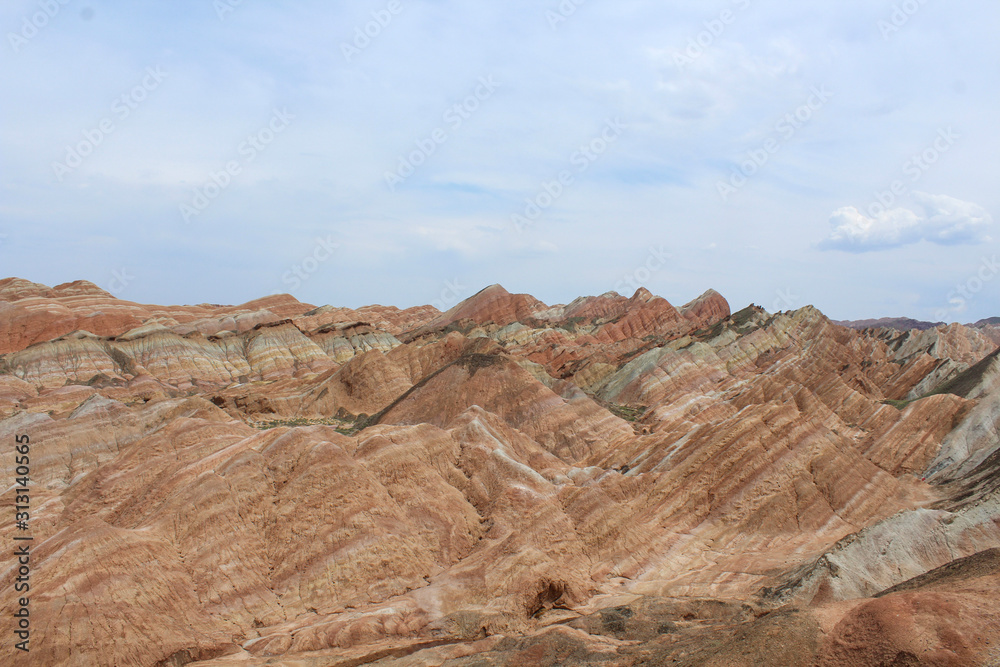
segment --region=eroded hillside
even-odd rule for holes
[[[85,282],[51,288],[9,278],[0,283],[0,439],[28,433],[32,444],[32,657],[47,665],[245,664],[378,665],[764,665],[995,664],[1000,658],[1000,558],[1000,360],[992,331],[958,325],[908,331],[842,328],[811,307],[776,314],[752,305],[737,312],[714,290],[679,308],[641,289],[630,297],[609,293],[553,307],[492,285],[443,314],[432,308],[320,308],[280,295],[238,306],[150,306],[120,301]],[[3,616],[11,619],[15,560],[6,549],[0,559]],[[2,494],[4,533],[15,534],[12,486]],[[14,459],[4,455],[0,470],[13,481]],[[0,650],[11,655],[15,638],[4,632]]]

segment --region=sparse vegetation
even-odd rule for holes
[[[106,352],[112,360],[116,372],[123,377],[127,375],[134,377],[137,373],[134,360],[133,358],[123,351],[109,343],[105,342],[103,346]]]
[[[290,427],[324,425],[330,426],[334,426],[336,431],[344,435],[353,435],[358,432],[359,428],[357,428],[354,422],[341,419],[334,417],[313,419],[301,417],[293,417],[295,418],[273,420],[257,422],[252,423],[253,426],[261,430],[267,430],[279,427]]]
[[[566,320],[558,325],[558,328],[571,332],[576,332],[579,324],[583,322],[585,318],[577,316],[576,316],[565,319]]]
[[[968,369],[935,388],[929,395],[935,395],[949,393],[965,398],[981,383],[987,370],[1000,356],[1000,348]]]
[[[630,422],[635,422],[639,420],[647,410],[647,406],[632,406],[613,404],[608,404],[608,410],[620,418]]]
[[[741,327],[746,324],[756,315],[757,311],[755,307],[751,305],[735,313],[731,316],[731,320],[734,326]]]
[[[711,340],[719,335],[724,331],[729,320],[721,320],[708,328],[699,330],[692,335],[700,340],[705,341]]]
[[[981,383],[986,372],[992,363],[1000,357],[1000,348],[965,371],[944,382],[931,391],[913,400],[883,400],[883,404],[891,405],[902,411],[914,401],[936,395],[951,394],[965,398]]]
[[[478,326],[474,321],[466,319],[467,320],[460,320],[450,323],[441,330],[442,334],[446,335],[450,333],[457,332],[467,336],[472,330]]]
[[[500,365],[504,363],[504,358],[494,354],[466,353],[456,360],[455,364],[460,366],[474,375],[480,369]]]

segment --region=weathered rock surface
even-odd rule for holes
[[[992,664],[997,654],[1000,517],[1000,363],[985,324],[909,331],[841,328],[812,307],[774,315],[754,305],[736,312],[712,290],[679,309],[642,288],[629,298],[612,292],[553,307],[493,285],[443,314],[430,307],[317,308],[281,294],[238,306],[148,306],[119,301],[87,282],[48,287],[10,278],[0,282],[0,442],[31,436],[32,660],[45,665],[268,664],[381,665],[771,665]],[[11,620],[16,562],[8,550],[0,554],[0,615]],[[4,534],[14,534],[15,486],[0,493]],[[2,632],[0,656],[14,656],[14,635]],[[13,480],[14,458],[4,455],[0,473]]]

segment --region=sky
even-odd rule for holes
[[[1000,4],[993,0],[821,0],[792,4],[783,0],[460,2],[445,0],[360,0],[355,2],[208,0],[105,2],[94,0],[5,0],[1,7],[0,82],[0,273],[51,285],[84,278],[124,299],[148,303],[238,303],[280,292],[317,305],[452,305],[494,282],[553,304],[613,290],[629,296],[641,285],[679,306],[713,287],[737,310],[753,302],[773,312],[814,305],[835,320],[898,316],[966,322],[1000,314],[998,133]]]

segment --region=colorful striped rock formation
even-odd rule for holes
[[[15,439],[30,438],[30,616],[32,665],[200,665],[983,665],[1000,664],[1000,368],[994,323],[908,329],[843,327],[811,307],[774,314],[752,305],[736,312],[712,289],[679,309],[642,288],[630,297],[612,292],[552,306],[492,285],[449,310],[317,307],[281,294],[238,306],[153,306],[122,301],[86,282],[49,287],[11,278],[0,282],[0,466],[4,479],[0,525],[9,545],[18,534]],[[7,547],[0,554],[1,663],[16,664],[19,555]]]

